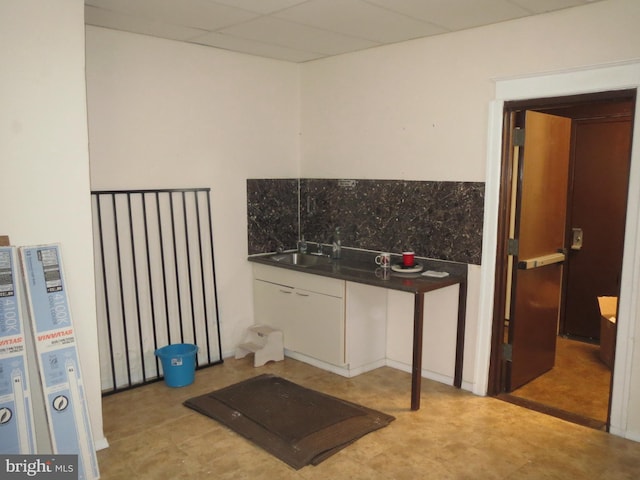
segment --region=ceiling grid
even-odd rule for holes
[[[497,23],[584,5],[602,0],[179,0],[85,0],[85,24],[224,49],[254,55],[298,63],[389,44]]]

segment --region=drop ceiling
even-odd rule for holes
[[[254,55],[293,62],[303,62],[422,37],[427,37],[584,5],[598,0],[85,0],[85,24],[213,47]]]

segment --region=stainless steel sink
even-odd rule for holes
[[[300,266],[301,267],[308,267],[320,265],[327,265],[332,261],[328,256],[305,254],[295,252],[293,253],[289,253],[277,254],[269,257],[272,261],[284,264]]]

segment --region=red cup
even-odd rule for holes
[[[415,253],[413,252],[404,252],[402,253],[403,259],[403,265],[406,267],[413,267],[415,263]]]

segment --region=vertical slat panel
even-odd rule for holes
[[[152,259],[158,258],[157,249],[152,250],[153,241],[150,238],[154,227],[153,216],[149,217],[150,212],[153,208],[154,197],[144,192],[140,192],[140,198],[142,211],[144,234],[144,249],[146,253],[146,275],[149,313],[152,331],[151,334],[151,347],[154,351],[159,347],[158,340],[158,331],[157,324],[158,320],[156,304],[154,297]],[[160,371],[159,366],[159,361],[155,355],[148,369],[151,377],[157,377]]]
[[[112,354],[113,348],[110,308],[108,300],[109,296],[105,265],[105,254],[103,222],[102,199],[101,195],[94,195],[92,205],[93,209],[94,227],[94,240],[96,283],[96,292],[97,308],[99,312],[103,312],[102,321],[98,321],[98,335],[104,348],[100,349],[100,367],[103,389],[105,387],[112,389],[116,383],[116,370],[114,358]]]
[[[157,348],[174,343],[193,343],[199,346],[197,368],[222,363],[216,287],[210,200],[209,189],[109,191],[92,191],[99,338],[102,384],[103,393],[112,393],[160,379],[161,369],[154,353]]]
[[[213,242],[213,231],[211,205],[209,194],[207,192],[206,199],[207,210],[205,220],[208,230],[208,236],[201,237],[208,240],[209,247],[208,252],[210,256],[208,265],[210,268],[210,274],[206,277],[210,280],[209,289],[208,291],[214,293],[212,298],[207,297],[210,301],[209,307],[211,310],[211,324],[208,320],[205,325],[216,324],[216,330],[209,330],[209,335],[215,335],[215,340],[217,343],[217,358],[211,358],[211,349],[208,350],[208,356],[209,363],[216,362],[222,362],[222,350],[219,323],[219,312],[216,285],[215,262]]]

